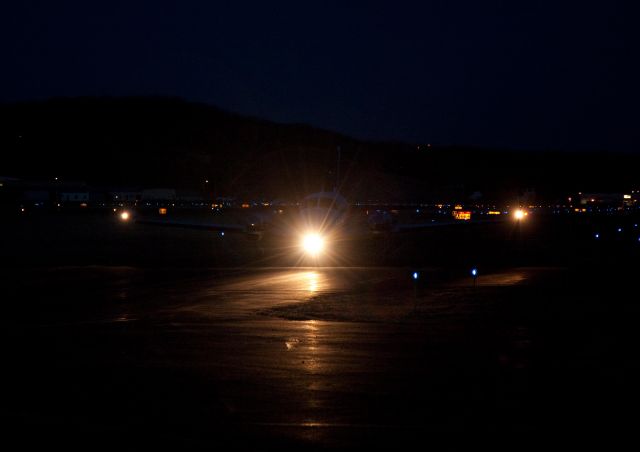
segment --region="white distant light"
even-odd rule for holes
[[[412,274],[414,280],[416,280],[420,277],[419,276],[418,272],[414,272],[413,275]]]
[[[598,233],[596,233],[595,236],[596,239],[599,239],[600,238],[600,234]]]
[[[618,228],[617,230],[618,232],[622,232],[622,228]]]
[[[471,271],[471,275],[475,278],[476,276],[477,278],[478,272],[477,268],[473,268]]]
[[[219,233],[221,234],[220,235],[224,237],[225,236],[225,232],[223,231]]]

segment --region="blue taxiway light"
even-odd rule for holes
[[[220,235],[223,236],[226,234],[224,232],[220,232]]]
[[[477,277],[478,273],[478,270],[475,268],[474,267],[471,271],[471,275],[474,277]]]
[[[622,232],[622,228],[618,228],[617,230],[618,232]]]
[[[596,233],[595,236],[596,239],[599,239],[600,238],[600,234],[598,233]]]
[[[416,280],[419,278],[419,274],[418,272],[414,272],[412,275],[413,279]]]

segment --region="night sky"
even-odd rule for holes
[[[307,123],[362,138],[530,149],[591,149],[640,151],[640,100],[639,19],[631,1],[541,2],[452,0],[412,3],[396,2],[244,2],[86,1],[17,1],[0,7],[0,100],[8,102],[62,96],[168,95],[216,105],[224,109],[283,122]]]

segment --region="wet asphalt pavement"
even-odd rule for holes
[[[375,268],[326,269],[322,268],[190,271],[175,274],[130,268],[61,268],[32,274],[19,291],[27,296],[50,294],[38,303],[39,313],[13,312],[18,322],[7,330],[8,387],[12,388],[4,406],[5,423],[29,445],[40,445],[41,441],[78,447],[85,445],[139,449],[154,447],[208,448],[220,444],[241,449],[338,448],[356,445],[406,444],[428,432],[535,432],[561,426],[545,404],[556,401],[556,409],[575,415],[568,393],[553,388],[566,383],[555,360],[574,339],[566,338],[559,325],[556,332],[525,297],[514,307],[519,292],[532,293],[531,286],[550,287],[564,279],[563,270],[515,269],[481,277],[475,289],[466,278],[438,282],[438,270],[425,270],[421,275],[435,280],[433,290],[423,287],[415,293],[405,269]],[[343,303],[354,319],[324,320],[335,310],[333,303]],[[327,313],[313,305],[330,303]],[[550,345],[557,336],[567,343]],[[574,319],[577,334],[586,334]],[[395,302],[383,299],[387,292]]]
[[[207,447],[220,441],[240,447],[344,447],[364,441],[397,441],[427,431],[505,429],[531,430],[536,426],[528,393],[532,333],[528,327],[514,325],[503,345],[514,349],[514,363],[506,363],[487,337],[466,328],[472,327],[475,301],[463,300],[464,307],[448,307],[442,315],[419,315],[431,299],[422,291],[417,302],[406,270],[385,268],[218,270],[193,274],[185,271],[172,278],[146,269],[93,267],[49,270],[30,277],[22,292],[45,295],[44,285],[67,303],[41,299],[39,314],[28,316],[15,311],[18,323],[7,331],[15,348],[10,354],[13,392],[3,414],[25,434],[25,441],[40,440],[27,431],[45,431],[59,442],[94,441],[98,434],[110,447],[121,438],[131,448],[172,444],[181,447]],[[377,288],[357,301],[363,310],[402,309],[402,316],[394,321],[328,321],[311,309],[307,319],[300,320],[300,308],[349,295],[369,285]],[[475,292],[523,283],[537,272],[532,270],[516,270],[485,278]],[[384,285],[407,298],[387,307],[379,298]],[[448,290],[470,290],[469,280],[444,283]],[[93,290],[102,300],[86,299]],[[345,299],[351,311],[355,300]],[[498,388],[496,378],[507,380]]]
[[[584,432],[631,432],[638,417],[627,414],[639,401],[636,381],[639,375],[637,315],[639,310],[633,294],[637,261],[618,259],[618,251],[595,265],[483,268],[475,286],[467,271],[423,265],[417,284],[411,277],[413,267],[284,268],[278,267],[178,268],[101,265],[49,266],[6,269],[3,274],[3,345],[5,394],[1,412],[8,439],[24,449],[60,446],[70,449],[148,450],[153,449],[321,450],[360,447],[405,449],[440,434],[450,441],[518,432],[525,440],[518,448],[555,433],[584,436]]]

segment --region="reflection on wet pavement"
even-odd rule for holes
[[[48,319],[47,327],[39,330],[43,343],[37,342],[31,352],[35,357],[42,346],[44,361],[53,359],[58,372],[71,382],[72,376],[92,366],[99,370],[81,383],[89,388],[106,384],[115,372],[125,382],[142,367],[150,372],[144,383],[175,392],[176,387],[165,388],[159,369],[170,369],[197,385],[195,392],[213,392],[225,415],[240,425],[300,428],[297,436],[309,435],[308,428],[376,429],[372,426],[419,426],[426,423],[434,428],[455,422],[458,416],[451,403],[463,390],[469,399],[495,396],[482,385],[496,376],[512,379],[510,388],[518,392],[522,373],[530,368],[531,331],[521,324],[513,325],[515,333],[483,340],[468,339],[473,313],[491,305],[491,300],[451,298],[451,309],[434,323],[432,316],[420,316],[421,305],[415,311],[413,282],[406,268],[279,268],[251,271],[219,270],[168,278],[130,269],[106,274],[95,268],[91,285],[99,284],[103,298],[96,309],[86,310],[86,292],[68,291],[66,301],[77,300],[59,322]],[[365,322],[347,316],[339,321],[315,319],[292,320],[264,313],[275,306],[325,304],[321,309],[341,310],[341,304],[330,304],[331,297],[348,297],[353,312],[370,310],[382,292],[394,306],[406,304],[414,317],[382,321]],[[486,285],[517,285],[529,279],[529,271],[519,270],[481,277]],[[129,397],[135,400],[142,388],[125,384],[113,398]],[[468,295],[468,278],[446,283],[448,294],[459,287]],[[328,434],[314,430],[315,440]]]
[[[201,314],[210,318],[214,317],[235,318],[254,314],[263,309],[285,304],[306,302],[322,295],[346,292],[367,281],[389,276],[389,271],[365,269],[313,267],[307,268],[273,269],[256,271],[248,274],[226,276],[221,282],[215,278],[192,284],[184,295],[185,304],[177,310]]]
[[[331,278],[328,270],[288,269],[290,270],[275,270],[266,274],[262,271],[255,275],[249,275],[238,278],[231,282],[220,285],[215,289],[222,291],[276,291],[287,292],[291,291],[302,292],[309,292],[310,296],[317,292],[331,290],[335,278]]]
[[[477,280],[477,285],[498,285],[502,286],[515,285],[525,282],[527,279],[528,275],[527,271],[523,270],[514,270],[507,273],[498,273],[485,275],[481,275]]]

